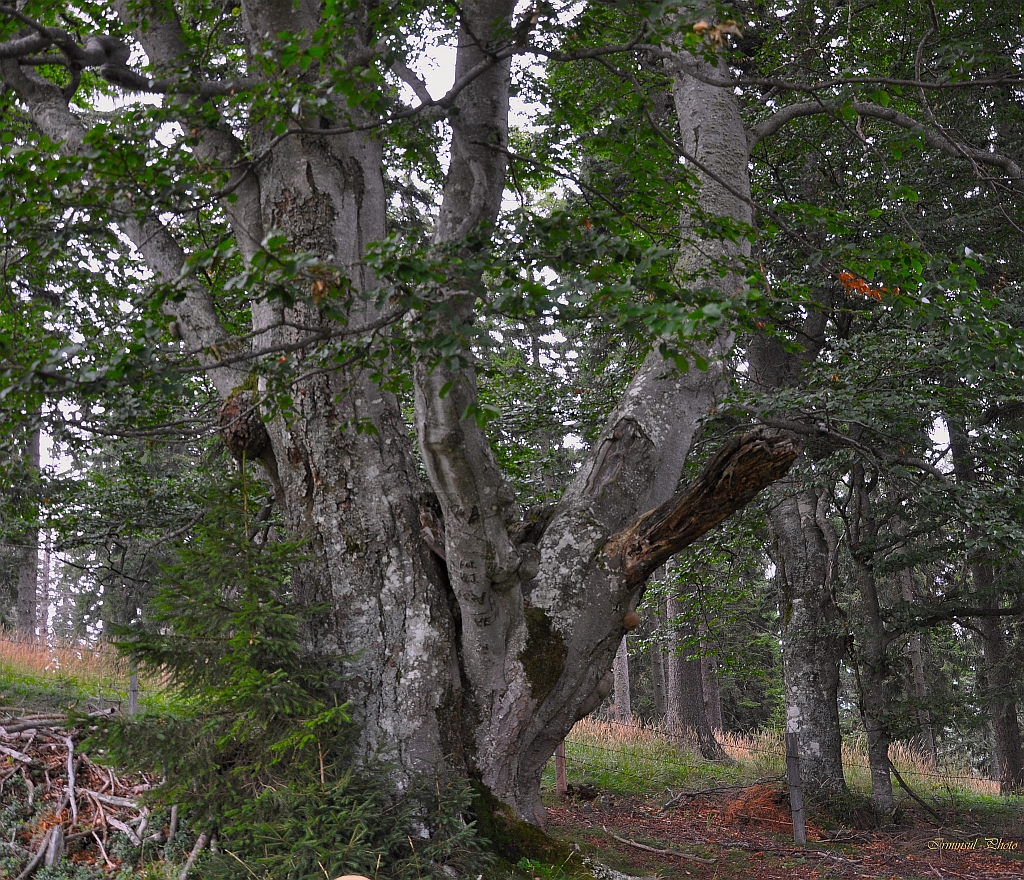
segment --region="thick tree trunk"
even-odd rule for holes
[[[796,734],[799,750],[801,778],[805,792],[811,798],[845,792],[838,710],[839,663],[844,651],[845,638],[833,590],[829,544],[823,531],[830,525],[818,512],[821,501],[812,489],[802,489],[793,494],[774,498],[770,518],[774,541],[773,557],[781,590],[782,652],[786,700],[787,732]]]
[[[427,357],[414,368],[416,434],[429,487],[421,480],[399,402],[374,384],[368,373],[320,362],[291,381],[292,418],[268,423],[269,446],[259,454],[291,534],[307,538],[310,558],[294,576],[298,597],[332,608],[309,636],[314,646],[344,654],[342,688],[360,725],[364,753],[392,761],[409,773],[443,764],[475,779],[526,821],[544,821],[538,786],[546,762],[575,722],[594,709],[612,688],[611,666],[651,572],[787,471],[798,451],[793,440],[759,429],[730,440],[688,489],[677,487],[694,437],[723,390],[723,365],[733,337],[726,328],[699,353],[712,366],[677,376],[654,345],[549,520],[528,528],[517,520],[513,489],[504,481],[485,433],[465,412],[477,400],[473,350],[467,346],[440,364]],[[231,196],[222,205],[243,259],[253,260],[270,230],[282,232],[291,248],[317,260],[293,300],[254,299],[250,341],[232,339],[221,324],[216,289],[187,268],[184,249],[158,215],[129,210],[123,227],[159,281],[177,286],[178,296],[168,300],[186,346],[196,353],[222,398],[250,385],[245,346],[293,352],[299,363],[312,352],[304,340],[341,330],[320,306],[327,295],[348,309],[345,332],[388,326],[367,294],[378,284],[364,261],[368,244],[385,239],[387,205],[378,117],[334,94],[313,109],[286,113],[288,136],[280,136],[271,112],[250,119],[244,139],[232,134],[239,123],[189,119],[198,163],[231,171]],[[460,6],[450,160],[433,244],[457,252],[486,234],[501,205],[507,156],[513,0],[479,0]],[[673,71],[682,147],[698,164],[703,212],[750,223],[747,141],[727,68],[694,61],[699,77]],[[58,86],[25,73],[16,62],[0,61],[3,77],[30,109],[37,126],[70,153],[80,148],[86,129]],[[322,25],[320,5],[306,0],[242,0],[240,22],[253,56],[266,52],[265,35],[313,33]],[[750,255],[747,240],[699,241],[686,217],[681,263],[729,296],[742,288],[744,273],[728,261]],[[153,3],[135,34],[155,69],[179,71],[189,51],[171,6]],[[475,279],[452,276],[444,293],[450,331],[473,319]],[[348,38],[352,70],[381,52],[369,27],[355,26]],[[138,23],[143,11],[124,1],[114,3],[126,23]],[[315,79],[317,64],[287,76]]]

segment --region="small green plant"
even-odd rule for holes
[[[102,750],[107,760],[163,775],[167,781],[150,796],[159,805],[179,804],[195,835],[205,832],[218,836],[218,852],[205,854],[197,873],[208,880],[237,877],[286,880],[359,873],[376,879],[448,877],[445,867],[474,877],[486,859],[469,816],[470,795],[463,783],[442,777],[414,778],[396,786],[397,768],[354,763],[352,754],[357,732],[339,695],[341,658],[307,651],[301,634],[319,609],[302,608],[290,598],[291,572],[302,559],[302,547],[293,543],[251,540],[247,526],[247,504],[239,486],[233,486],[177,551],[177,561],[165,567],[145,628],[120,631],[119,647],[143,668],[164,674],[178,699],[175,710],[108,721],[91,739],[92,751]]]
[[[553,865],[546,865],[542,862],[523,858],[516,863],[516,867],[530,875],[535,880],[564,880],[568,875],[560,868]]]

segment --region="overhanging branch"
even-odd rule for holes
[[[604,548],[605,554],[619,560],[630,586],[639,586],[659,566],[747,504],[764,488],[784,476],[801,451],[795,435],[758,427],[728,441],[705,466],[699,476],[677,495],[637,519],[634,523],[611,538]]]

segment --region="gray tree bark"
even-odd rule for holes
[[[413,773],[442,763],[475,779],[524,820],[544,822],[539,783],[546,762],[575,722],[595,708],[611,689],[611,664],[651,571],[784,474],[799,451],[793,439],[760,428],[729,440],[690,487],[678,489],[683,466],[702,422],[723,390],[723,359],[733,340],[727,328],[701,352],[712,367],[677,376],[655,348],[642,364],[547,523],[524,538],[517,529],[515,499],[482,429],[464,413],[477,397],[472,350],[461,351],[462,369],[422,361],[414,369],[416,437],[428,483],[421,480],[399,402],[358,369],[312,370],[293,381],[294,419],[269,422],[269,445],[260,456],[292,534],[306,537],[311,558],[294,575],[299,598],[334,609],[309,636],[312,645],[346,655],[344,690],[361,728],[362,749]],[[242,138],[228,124],[189,118],[200,164],[230,170],[231,196],[222,203],[241,255],[252,260],[268,230],[282,230],[292,248],[313,254],[362,293],[377,283],[364,259],[367,245],[387,236],[382,139],[371,132],[380,119],[334,93],[315,111],[300,111],[286,137],[275,135],[272,118],[252,117]],[[499,210],[505,183],[511,55],[516,49],[512,0],[475,0],[460,7],[455,86],[450,101],[451,154],[434,241],[439,246],[467,249],[471,232],[485,237]],[[244,386],[250,366],[238,357],[267,346],[302,351],[305,337],[339,330],[313,300],[252,302],[250,339],[232,339],[219,321],[216,289],[187,268],[185,250],[159,216],[126,209],[122,227],[159,281],[178,287],[167,307],[223,399]],[[681,67],[673,72],[682,149],[697,162],[703,211],[750,223],[747,141],[727,68],[696,60],[698,79]],[[9,55],[0,60],[0,75],[28,108],[37,127],[71,154],[79,150],[87,129],[61,89]],[[122,0],[114,5],[157,73],[181,71],[189,55],[179,20],[169,4],[135,5]],[[241,22],[251,57],[263,52],[266,34],[314,32],[322,23],[320,5],[309,0],[240,0]],[[750,254],[747,241],[698,241],[685,217],[681,263],[731,295],[743,287],[741,272],[718,273],[724,261]],[[472,278],[452,281],[446,293],[452,326],[473,317]],[[382,52],[367,26],[348,36],[348,63],[357,67]],[[383,316],[372,302],[355,297],[347,328],[376,326]]]
[[[887,727],[889,703],[885,687],[887,668],[887,650],[891,637],[884,627],[874,568],[874,546],[877,530],[871,507],[871,486],[862,464],[856,463],[853,468],[851,507],[849,518],[849,542],[853,580],[858,590],[863,621],[863,642],[860,663],[860,676],[863,719],[866,731],[870,771],[872,783],[871,799],[876,815],[887,822],[893,815],[894,805],[889,756],[891,740]]]
[[[816,492],[795,478],[773,486],[768,517],[773,539],[772,557],[776,567],[782,622],[782,652],[788,732],[796,735],[799,746],[801,777],[808,798],[847,791],[843,773],[838,708],[839,665],[846,643],[835,595],[834,574],[838,537],[828,518],[826,503]],[[767,391],[795,385],[805,364],[815,357],[824,343],[825,319],[823,311],[811,310],[801,331],[802,349],[796,352],[787,351],[776,339],[757,336],[748,348],[752,382]]]
[[[835,600],[829,542],[824,531],[830,528],[824,515],[819,516],[819,505],[824,504],[812,489],[807,488],[773,502],[770,519],[774,542],[773,554],[781,596],[782,652],[788,733],[795,734],[799,743],[800,771],[805,793],[811,798],[845,792],[838,708],[839,663],[844,651],[845,638]]]
[[[614,712],[616,721],[627,725],[632,723],[631,699],[629,673],[629,663],[627,639],[624,635],[615,656],[613,666]]]

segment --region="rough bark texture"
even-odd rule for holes
[[[805,791],[810,798],[845,791],[838,710],[839,661],[843,653],[845,640],[833,589],[829,547],[818,516],[819,498],[812,489],[800,489],[793,494],[784,496],[774,504],[770,516],[775,548],[773,554],[782,600],[782,653],[786,698],[787,732],[796,734],[799,743],[800,771]]]
[[[772,556],[776,565],[782,615],[782,651],[788,732],[796,734],[800,752],[799,768],[806,792],[810,798],[846,790],[842,764],[838,708],[839,666],[845,644],[833,581],[838,539],[829,521],[824,500],[796,479],[779,483],[772,488],[769,521],[774,540]],[[760,335],[752,340],[748,351],[752,381],[767,392],[795,385],[805,364],[817,355],[824,343],[825,319],[823,311],[812,310],[803,324],[798,351],[788,351],[775,339]]]
[[[457,352],[462,368],[425,361],[415,364],[415,433],[429,485],[421,480],[399,402],[357,369],[310,370],[293,381],[294,418],[267,424],[269,444],[259,453],[291,532],[308,538],[311,556],[293,583],[300,598],[333,609],[310,636],[316,646],[346,654],[345,692],[361,725],[363,749],[412,772],[442,763],[479,781],[524,820],[543,822],[538,782],[550,755],[576,721],[594,709],[612,688],[611,664],[650,572],[785,473],[798,451],[792,438],[759,429],[731,440],[689,490],[677,491],[684,464],[701,424],[722,392],[723,366],[733,335],[725,328],[699,352],[712,366],[677,376],[655,348],[640,367],[544,529],[529,542],[514,542],[515,500],[482,429],[464,411],[477,398],[472,350]],[[268,230],[281,230],[292,248],[313,255],[363,293],[377,283],[364,259],[368,244],[386,238],[383,141],[370,131],[377,120],[333,91],[316,110],[288,114],[288,135],[275,135],[273,114],[253,115],[242,138],[237,121],[192,120],[197,163],[229,170],[231,195],[222,205],[242,257],[252,260]],[[450,102],[451,156],[433,243],[468,255],[498,214],[505,184],[511,41],[516,40],[511,0],[474,0],[460,6],[455,95]],[[132,210],[121,225],[159,281],[176,284],[180,295],[168,304],[186,347],[195,352],[224,400],[247,385],[246,351],[274,346],[302,353],[304,337],[338,330],[313,299],[255,299],[250,339],[231,339],[220,322],[216,289],[187,269],[185,250],[159,215]],[[703,79],[674,71],[682,145],[705,167],[700,206],[708,213],[750,223],[746,139],[733,90],[702,81],[729,76],[727,67],[700,63]],[[27,106],[37,127],[71,154],[80,148],[87,129],[60,88],[10,59],[0,61],[1,76]],[[188,68],[187,44],[171,4],[115,4],[158,73]],[[264,40],[285,32],[312,34],[320,24],[321,6],[308,0],[241,0],[239,18],[251,58],[266,50]],[[731,294],[741,290],[741,273],[718,274],[724,260],[750,253],[747,241],[697,241],[684,217],[681,263]],[[474,278],[452,278],[445,296],[452,330],[472,319]],[[380,51],[370,27],[355,23],[346,50],[355,68]],[[381,317],[372,302],[355,297],[347,327],[369,326]],[[314,77],[315,65],[286,72],[289,77]]]

